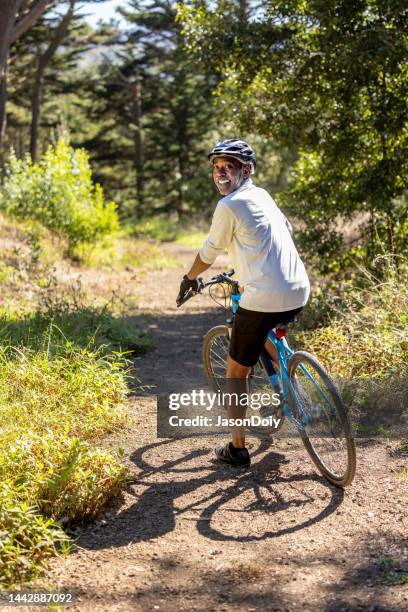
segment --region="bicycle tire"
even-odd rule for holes
[[[290,401],[295,418],[301,423],[302,427],[299,432],[303,442],[312,460],[320,473],[336,486],[343,487],[350,485],[354,478],[356,469],[356,450],[350,423],[346,409],[334,382],[326,370],[314,356],[304,351],[296,351],[288,361],[288,373],[297,397],[297,402],[293,396],[293,392],[289,393]],[[337,462],[342,464],[342,468],[334,471],[333,464]],[[330,436],[322,436],[322,428],[330,432]],[[315,441],[311,435],[313,429],[316,435],[319,431],[320,425],[320,432]],[[306,419],[306,423],[299,409],[299,400]],[[308,377],[305,367],[313,380]],[[320,379],[320,383],[316,380],[316,375]]]
[[[225,325],[219,325],[209,330],[204,338],[202,353],[204,368],[213,391],[225,391],[224,387],[226,379],[227,363],[227,358],[229,350],[229,328]],[[269,392],[273,391],[268,377],[262,365],[259,361],[254,367],[250,379],[250,389],[248,386],[248,392],[259,392],[261,387],[263,392]],[[248,427],[249,431],[259,437],[266,439],[270,439],[272,434],[271,426],[259,425],[252,425]],[[284,420],[283,415],[281,411],[277,411],[272,413],[272,416],[279,416],[280,422],[278,429],[282,427]]]
[[[214,391],[223,390],[220,383],[226,379],[227,363],[227,359],[229,347],[229,334],[227,325],[220,325],[210,329],[204,337],[202,352],[202,357],[205,371],[208,379]],[[216,348],[219,348],[219,353],[215,354]]]

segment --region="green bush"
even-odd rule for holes
[[[138,331],[112,316],[108,309],[86,308],[75,292],[73,304],[54,290],[44,302],[45,310],[18,316],[17,312],[2,308],[0,316],[0,586],[20,585],[36,577],[51,556],[70,543],[57,520],[65,524],[93,517],[98,513],[107,500],[118,493],[126,476],[126,469],[114,455],[96,447],[94,443],[107,433],[123,428],[127,421],[125,400],[128,392],[126,367],[128,363],[118,350],[128,348],[131,342],[136,349],[147,341]]]
[[[370,280],[364,288],[351,285],[342,287],[341,291],[330,291],[323,300],[323,291],[319,291],[317,299],[311,300],[311,305],[304,315],[304,326],[307,330],[295,333],[297,341],[308,350],[316,354],[335,376],[351,379],[358,377],[367,378],[388,378],[392,376],[408,376],[408,339],[407,332],[408,316],[407,312],[408,290],[407,275],[402,267],[398,276],[391,267],[385,272],[386,280],[380,283],[372,275],[368,276]],[[307,319],[320,323],[320,327],[310,331],[311,326]]]
[[[43,568],[45,562],[59,550],[66,550],[68,545],[68,539],[59,525],[51,520],[40,515],[37,508],[33,507],[24,499],[25,495],[24,487],[11,486],[7,483],[0,483],[0,586],[7,587],[16,583],[23,583],[36,577]]]
[[[22,433],[31,430],[38,433],[44,433],[50,429],[55,432],[62,431],[83,439],[92,439],[112,430],[125,420],[123,405],[127,391],[126,380],[123,369],[124,361],[120,355],[103,356],[85,349],[79,349],[67,343],[66,347],[61,346],[58,354],[40,352],[31,354],[11,349],[2,351],[0,362],[0,403],[1,421],[0,444],[4,447],[8,441],[16,440]]]
[[[179,223],[177,218],[160,215],[156,215],[156,216],[141,218],[132,222],[128,226],[129,235],[146,237],[161,241],[175,241],[179,232]]]
[[[60,352],[60,346],[64,349],[66,341],[70,342],[74,337],[76,346],[84,349],[102,351],[105,355],[113,351],[124,352],[130,351],[136,354],[143,354],[151,345],[151,341],[145,332],[136,327],[124,318],[114,316],[107,308],[90,306],[77,309],[73,306],[64,310],[51,309],[44,312],[27,313],[23,317],[19,317],[18,313],[0,307],[0,344],[45,351],[49,353]]]
[[[95,516],[108,499],[119,492],[127,470],[113,455],[92,445],[92,441],[126,424],[125,398],[127,393],[125,362],[119,354],[105,355],[76,347],[67,341],[65,345],[50,347],[49,351],[33,352],[29,350],[3,347],[0,353],[0,572],[0,583],[8,586],[28,580],[36,576],[50,555],[55,554],[58,541],[67,541],[60,527],[51,521],[60,519],[69,522]]]
[[[22,491],[24,500],[29,504],[34,505],[47,517],[56,520],[72,521],[95,516],[103,504],[120,489],[126,470],[110,453],[93,447],[88,442],[69,436],[67,432],[49,431],[44,434],[29,431],[21,436],[15,443],[5,446],[0,453],[0,471],[1,479],[7,478],[7,482],[13,486],[13,490]]]
[[[0,192],[0,205],[8,213],[21,218],[38,220],[48,228],[65,236],[69,240],[70,249],[79,243],[94,242],[102,236],[116,231],[119,225],[114,202],[105,203],[102,186],[93,183],[88,154],[82,149],[74,149],[62,138],[54,148],[50,147],[38,164],[32,164],[30,158],[18,159],[13,153],[6,167],[6,176]]]
[[[128,222],[125,231],[132,236],[149,238],[161,242],[167,241],[174,242],[193,249],[200,249],[203,243],[208,234],[209,226],[209,222],[196,222],[182,223],[174,217],[167,217],[160,215],[142,218]]]

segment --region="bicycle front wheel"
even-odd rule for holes
[[[354,478],[356,467],[356,451],[350,423],[347,412],[334,382],[325,369],[314,356],[304,351],[298,351],[292,355],[288,363],[288,372],[292,385],[290,396],[294,417],[298,423],[298,428],[304,444],[311,458],[318,469],[327,479],[337,486],[344,487],[350,484]]]
[[[229,336],[228,327],[224,325],[219,325],[209,330],[204,338],[202,353],[204,368],[209,381],[215,391],[224,390],[227,368],[227,360],[229,349]]]

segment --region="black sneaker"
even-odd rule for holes
[[[236,466],[241,467],[246,467],[250,465],[250,458],[247,448],[235,448],[230,441],[229,443],[215,447],[215,453],[218,460],[225,463]]]

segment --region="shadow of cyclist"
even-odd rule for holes
[[[120,512],[110,521],[108,529],[104,529],[96,536],[94,532],[86,529],[78,542],[82,547],[96,549],[125,546],[130,543],[153,540],[175,530],[176,520],[183,518],[196,521],[198,532],[212,540],[226,540],[243,542],[270,539],[301,530],[320,521],[336,510],[343,500],[343,491],[329,484],[321,477],[302,472],[294,475],[282,475],[281,467],[289,461],[282,454],[270,451],[258,461],[250,471],[212,463],[204,465],[200,458],[208,455],[208,450],[200,449],[187,451],[184,455],[166,461],[156,466],[149,464],[145,457],[149,452],[160,449],[174,441],[166,440],[153,443],[138,449],[130,458],[140,470],[134,481],[146,488],[134,504]],[[277,529],[270,529],[260,533],[238,533],[233,535],[213,526],[218,513],[232,500],[252,491],[255,500],[241,510],[250,516],[254,512],[270,515],[296,508],[309,506],[312,511],[315,498],[303,490],[290,498],[284,496],[285,487],[294,487],[316,482],[323,484],[332,495],[323,509],[294,525]],[[177,506],[177,501],[195,491],[195,498],[182,507]],[[260,455],[268,446],[268,442],[261,442],[252,456]],[[268,501],[262,492],[268,491]],[[187,465],[198,461],[197,465]],[[248,520],[249,529],[252,523]]]

